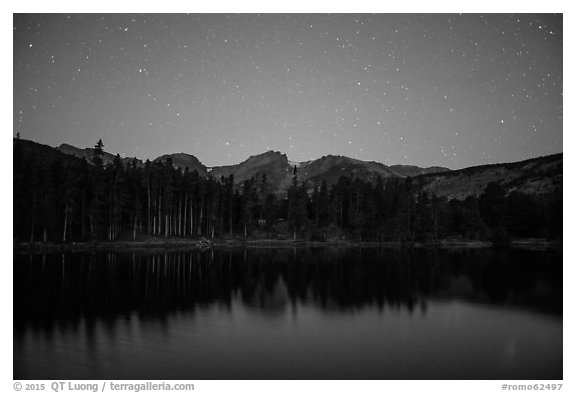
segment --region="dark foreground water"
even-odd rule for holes
[[[562,379],[562,254],[551,251],[473,249],[443,250],[313,249],[248,249],[157,253],[153,252],[14,254],[14,379],[504,379]]]

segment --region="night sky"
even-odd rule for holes
[[[455,169],[479,164],[515,161],[563,151],[562,104],[562,15],[394,14],[323,14],[260,15],[194,14],[14,15],[14,77],[13,134],[55,147],[64,142],[80,147],[93,146],[100,137],[109,153],[153,159],[161,154],[183,152],[197,156],[206,166],[232,164],[270,149],[282,151],[293,161],[305,161],[333,153],[390,164],[439,165]]]

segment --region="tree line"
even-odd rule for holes
[[[490,183],[479,197],[471,196],[462,201],[429,194],[414,184],[411,178],[377,179],[374,183],[355,178],[342,177],[329,188],[325,181],[313,189],[305,182],[300,181],[295,166],[291,185],[285,194],[275,193],[265,175],[255,176],[238,185],[232,176],[217,179],[201,176],[195,171],[176,169],[169,157],[163,162],[145,162],[142,167],[135,159],[126,165],[118,155],[111,164],[104,165],[102,140],[95,145],[91,164],[84,159],[64,155],[48,147],[43,150],[36,144],[16,138],[14,142],[14,237],[16,242],[70,242],[94,240],[110,241],[159,237],[201,238],[244,238],[253,237],[305,239],[321,241],[339,239],[359,241],[435,241],[448,238],[471,239],[488,239],[504,243],[511,237],[535,237],[562,238],[562,193],[560,188],[552,194],[537,196],[514,192],[508,194],[499,183]]]

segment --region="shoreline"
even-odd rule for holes
[[[75,242],[63,244],[51,243],[14,243],[12,252],[27,253],[62,252],[67,251],[122,251],[127,250],[132,251],[155,250],[202,250],[233,248],[318,248],[322,247],[343,248],[378,248],[401,249],[424,248],[481,248],[504,247],[535,249],[562,249],[562,241],[552,241],[544,239],[516,239],[505,245],[495,245],[488,241],[447,239],[436,242],[377,242],[371,241],[363,242],[347,240],[320,241],[298,240],[256,239],[152,239],[151,240],[129,241],[107,241]]]

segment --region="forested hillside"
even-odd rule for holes
[[[106,165],[101,140],[94,148],[90,164],[86,159],[64,154],[53,148],[26,140],[14,139],[14,237],[16,242],[73,242],[93,240],[146,239],[154,237],[211,238],[257,237],[310,239],[319,241],[341,239],[368,241],[431,241],[449,238],[468,239],[487,239],[505,243],[509,238],[530,237],[562,238],[562,184],[558,185],[544,193],[530,194],[507,189],[498,182],[490,182],[479,195],[473,194],[460,200],[436,195],[423,186],[425,177],[377,179],[373,181],[341,176],[330,188],[325,180],[318,186],[312,187],[300,177],[297,167],[291,168],[292,180],[286,196],[277,195],[271,188],[266,175],[257,174],[238,184],[232,175],[217,178],[175,168],[171,157],[142,164],[136,160],[127,163],[118,156]]]

